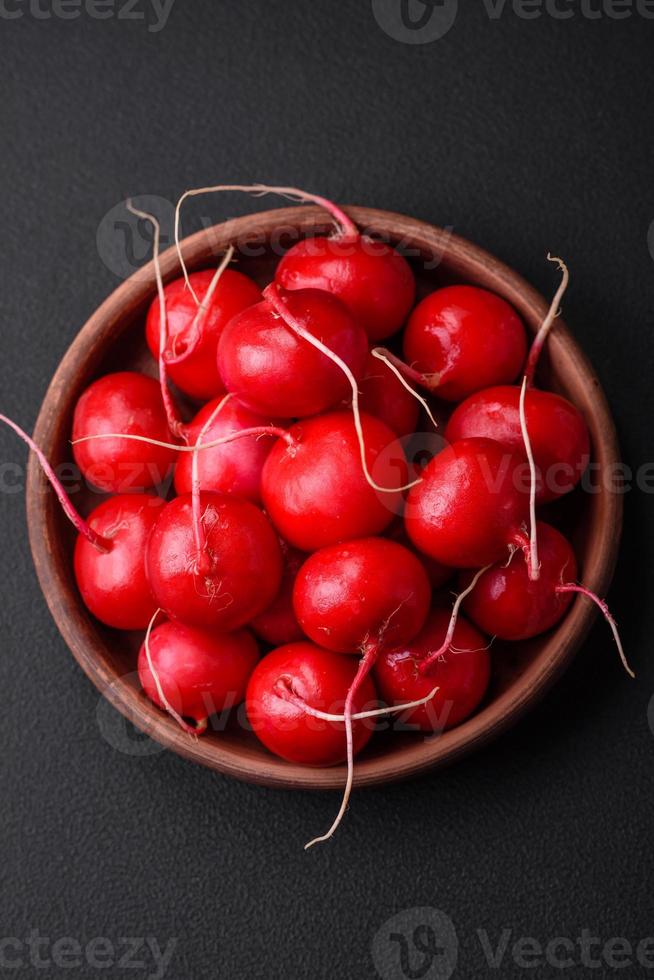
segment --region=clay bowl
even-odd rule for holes
[[[27,502],[31,546],[42,589],[59,630],[85,673],[110,702],[141,730],[166,747],[195,762],[245,780],[284,788],[343,788],[345,768],[304,768],[275,758],[235,719],[195,741],[141,694],[135,673],[136,651],[141,638],[103,628],[87,612],[76,590],[71,560],[74,535],[52,492],[46,492],[42,474],[32,459],[28,475]],[[529,643],[493,646],[493,681],[483,707],[469,721],[438,737],[424,738],[414,733],[377,735],[356,762],[356,785],[372,785],[402,779],[461,758],[511,726],[542,697],[585,639],[596,612],[587,601],[578,599],[557,629]],[[64,357],[45,398],[34,436],[55,466],[71,460],[69,441],[73,410],[80,393],[95,378],[114,369],[154,370],[143,339],[144,315],[155,293],[154,270],[151,264],[120,286],[90,318]],[[492,289],[513,304],[533,333],[549,306],[520,276],[481,249],[452,234],[409,217],[355,206],[347,210],[359,226],[401,246],[411,260],[423,293],[445,283],[464,282]],[[292,207],[248,216],[208,229],[183,241],[183,253],[191,271],[216,265],[218,255],[231,242],[237,248],[238,267],[263,284],[270,281],[280,250],[302,236],[330,231],[323,213],[314,207]],[[570,398],[584,414],[592,435],[594,461],[603,468],[620,461],[616,435],[605,397],[588,361],[560,319],[552,331],[540,382]],[[622,497],[602,489],[584,497],[577,492],[558,505],[558,522],[573,538],[584,584],[603,595],[609,587],[618,550],[622,515]],[[161,258],[166,281],[181,274],[174,249]],[[86,509],[99,501],[79,495],[75,503]]]

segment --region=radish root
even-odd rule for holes
[[[182,354],[176,354],[175,349],[176,337],[173,341],[173,352],[166,359],[168,363],[179,363],[190,355],[198,344],[201,337],[201,329],[203,322],[206,318],[213,297],[224,272],[232,261],[234,253],[234,247],[230,245],[217,269],[204,297],[199,305],[189,331],[189,338]]]
[[[357,382],[350,368],[339,356],[303,327],[301,323],[291,314],[274,284],[270,284],[264,291],[264,296],[289,329],[305,340],[335,363],[342,370],[350,384],[352,392],[352,409],[355,428],[359,445],[362,467],[366,480],[371,487],[378,492],[387,493],[395,493],[405,491],[422,482],[422,478],[400,487],[394,488],[382,487],[374,481],[369,471],[366,458],[364,437],[359,406],[359,394]]]
[[[154,667],[151,656],[150,645],[150,640],[151,634],[154,624],[162,609],[157,609],[151,619],[146,632],[144,644],[148,667],[154,681],[158,696],[166,711],[175,720],[182,730],[196,739],[198,735],[203,733],[207,727],[207,719],[204,719],[194,727],[188,724],[169,702],[164,692],[158,675]]]
[[[444,641],[439,649],[429,654],[427,658],[421,662],[418,669],[421,674],[426,674],[437,661],[450,649],[454,634],[461,606],[465,598],[473,591],[482,575],[492,567],[492,565],[487,565],[476,573],[469,586],[462,592],[457,597],[453,607],[448,627]]]
[[[200,446],[183,445],[170,443],[135,434],[121,433],[103,433],[84,437],[71,441],[72,445],[98,439],[121,439],[135,441],[183,453],[194,453],[217,447],[244,437],[255,437],[274,436],[282,439],[289,445],[293,445],[293,439],[288,431],[272,425],[256,427],[235,431],[217,439],[205,442]]]
[[[553,299],[549,310],[533,342],[529,353],[525,372],[528,385],[532,385],[540,354],[555,320],[561,314],[560,305],[569,283],[569,271],[563,260],[548,253],[547,260],[557,264],[562,275],[561,283]]]
[[[617,624],[610,611],[606,603],[590,590],[582,586],[572,583],[557,585],[556,592],[561,594],[570,593],[576,593],[584,596],[593,602],[599,608],[610,627],[624,668],[631,678],[635,680],[635,674],[627,660],[619,633]]]
[[[112,544],[110,539],[99,534],[82,517],[73,505],[45,455],[29,435],[10,419],[4,415],[0,413],[0,421],[7,425],[30,449],[35,455],[45,475],[52,487],[66,515],[77,531],[85,537],[100,552],[107,553],[111,550]]]
[[[441,381],[441,374],[437,372],[427,374],[419,371],[402,360],[386,348],[375,348],[372,352],[374,356],[379,356],[377,352],[383,354],[389,367],[393,366],[397,373],[407,377],[415,383],[430,390],[436,389],[439,385]],[[413,389],[408,388],[413,394]]]
[[[347,770],[347,778],[340,808],[336,817],[327,833],[308,842],[305,846],[305,851],[317,844],[325,842],[333,836],[341,822],[347,809],[352,790],[354,770],[354,756],[352,722],[352,709],[353,701],[360,687],[372,668],[377,658],[379,647],[377,643],[370,643],[364,651],[355,677],[347,693],[344,709],[344,717],[346,732]]]
[[[346,721],[346,714],[333,714],[321,711],[310,706],[300,697],[294,693],[287,683],[280,681],[276,690],[281,698],[293,704],[312,717],[329,722],[342,723]],[[351,717],[352,721],[362,720],[380,717],[393,713],[401,713],[424,705],[431,701],[439,691],[439,687],[435,687],[430,694],[421,699],[401,704],[383,707],[383,708],[353,713]]]
[[[538,551],[536,507],[536,482],[537,478],[535,462],[528,430],[525,408],[525,402],[528,380],[525,375],[522,384],[519,403],[520,426],[530,470],[530,538],[529,551],[528,574],[531,581],[537,581],[540,576],[540,565]]]
[[[438,430],[438,424],[425,398],[415,391],[404,377],[401,371],[391,359],[388,352],[383,348],[375,348],[371,350],[371,355],[386,365],[397,378],[403,386],[422,406],[426,412],[435,429]]]
[[[184,427],[168,386],[166,362],[164,355],[167,343],[167,314],[165,293],[159,258],[161,228],[158,219],[153,215],[135,208],[129,199],[126,204],[128,211],[138,217],[151,223],[154,231],[153,252],[153,260],[159,301],[160,315],[160,334],[158,364],[159,368],[159,376],[161,392],[170,431],[176,436],[182,436]]]
[[[187,191],[181,196],[176,206],[175,217],[175,244],[187,287],[190,291],[198,306],[200,302],[191,285],[181,249],[181,239],[180,235],[181,221],[181,208],[187,199],[197,196],[222,192],[243,192],[257,196],[263,196],[267,194],[275,194],[296,202],[308,202],[313,203],[327,210],[337,223],[340,236],[345,239],[354,239],[359,237],[359,231],[354,223],[341,208],[324,197],[306,192],[298,188],[260,184],[251,185],[219,185],[200,188]]]

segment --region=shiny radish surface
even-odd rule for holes
[[[473,286],[448,286],[431,293],[417,305],[408,321],[403,338],[404,359],[411,369],[425,376],[425,383],[439,398],[456,402],[488,386],[509,383],[515,380],[524,363],[527,349],[524,325],[512,306],[496,294]]]
[[[523,526],[528,519],[529,509],[528,483],[523,472],[517,468],[523,465],[519,457],[496,442],[486,439],[466,439],[447,447],[431,460],[422,473],[423,481],[409,492],[404,517],[407,534],[416,547],[442,564],[454,568],[476,568],[508,558],[510,545],[524,544]]]
[[[389,245],[359,234],[355,232],[327,238],[312,238],[298,242],[282,257],[275,274],[276,283],[288,290],[315,288],[330,292],[341,300],[364,329],[371,341],[379,341],[397,332],[404,324],[415,299],[415,281],[412,270],[404,258]]]
[[[357,654],[370,645],[379,648],[407,641],[419,631],[427,616],[431,599],[431,587],[425,570],[417,557],[405,547],[387,539],[373,537],[356,540],[324,548],[310,556],[301,568],[296,579],[293,596],[295,612],[301,627],[311,640],[335,652]]]
[[[402,726],[415,726],[424,731],[443,731],[458,725],[473,713],[483,699],[489,683],[491,661],[486,638],[462,617],[458,617],[450,649],[434,662],[427,674],[420,671],[420,664],[444,643],[450,619],[450,610],[438,608],[433,611],[421,632],[410,642],[382,652],[374,669],[374,677],[381,697],[390,704],[399,704],[425,697],[437,686],[438,691],[428,703],[401,715]]]
[[[261,300],[261,291],[250,278],[235,270],[224,269],[209,301],[205,306],[205,299],[215,277],[215,270],[205,270],[194,273],[189,277],[194,290],[201,302],[199,307],[183,278],[174,280],[165,287],[167,319],[167,343],[163,353],[169,378],[187,395],[201,401],[215,397],[225,390],[217,368],[217,349],[220,336],[227,323],[238,313]],[[153,358],[158,359],[160,350],[160,304],[158,296],[151,305],[146,322],[146,339]]]
[[[257,642],[249,631],[219,632],[189,627],[177,622],[166,621],[155,628],[141,647],[138,659],[139,678],[146,695],[159,707],[167,711],[171,707],[183,719],[191,719],[199,733],[205,729],[208,717],[239,704],[244,700],[248,680],[259,658]]]
[[[414,434],[418,422],[420,409],[416,400],[397,378],[387,365],[369,353],[364,373],[359,385],[361,410],[381,420],[400,437]]]
[[[292,444],[280,441],[275,444],[264,465],[262,480],[262,497],[265,508],[282,537],[295,547],[308,552],[337,542],[380,533],[390,524],[402,506],[402,492],[382,493],[367,482],[362,468],[360,450],[352,414],[348,411],[329,413],[299,422],[289,430]],[[379,420],[361,414],[367,465],[377,483],[392,490],[405,482],[408,470],[403,450],[394,433]]]
[[[346,756],[345,722],[328,721],[312,716],[302,705],[327,713],[342,714],[347,695],[357,672],[356,660],[323,649],[309,642],[298,642],[278,648],[263,658],[253,672],[247,688],[246,707],[249,722],[261,742],[273,753],[288,761],[315,766],[329,766],[342,762]],[[374,683],[368,676],[361,684],[354,698],[353,713],[379,707]],[[352,721],[353,748],[356,754],[369,742],[374,726],[368,719]]]
[[[145,553],[150,534],[165,505],[164,499],[150,494],[125,494],[112,497],[100,504],[87,519],[90,527],[106,541],[106,550],[101,550],[81,534],[77,537],[74,554],[74,566],[75,578],[84,603],[92,614],[104,624],[117,629],[128,630],[145,629],[157,607],[146,575]]]
[[[241,627],[267,608],[277,594],[282,579],[282,557],[277,535],[264,513],[250,502],[230,496],[205,491],[200,497],[205,543],[199,554],[191,498],[188,494],[174,498],[162,511],[149,539],[146,555],[147,572],[156,602],[169,617],[188,625],[225,631]]]
[[[258,414],[302,418],[326,411],[344,401],[350,394],[350,385],[342,370],[332,360],[287,326],[269,302],[265,299],[233,318],[223,332],[218,347],[218,368],[226,388],[246,406]],[[341,302],[329,293],[312,289],[279,293],[290,314],[308,331],[343,360],[357,379],[363,374],[368,354],[367,338],[364,331]]]
[[[579,410],[559,394],[528,387],[525,400],[525,412],[530,441],[538,474],[537,501],[543,504],[567,493],[577,485],[590,461],[590,439],[587,426]],[[450,442],[477,437],[493,439],[520,455],[526,461],[519,414],[520,388],[516,386],[499,386],[481,391],[471,396],[455,409],[446,427],[445,438]]]
[[[550,525],[539,521],[537,526],[539,547],[540,573],[538,580],[530,581],[526,560],[521,550],[515,553],[508,564],[504,561],[493,566],[482,575],[463,605],[466,613],[480,629],[501,639],[515,641],[534,637],[552,628],[563,618],[574,598],[574,594],[557,592],[557,587],[567,582],[575,582],[578,574],[576,558],[570,544],[562,534]],[[470,576],[467,572],[461,579],[462,589],[469,583]]]
[[[102,437],[114,434],[136,435],[168,443],[174,441],[169,428],[159,386],[156,380],[139,373],[126,371],[106,375],[91,384],[80,397],[75,408],[72,433],[74,458],[84,477],[94,486],[108,493],[124,493],[152,487],[165,481],[172,469],[176,456],[173,450],[127,439]]]
[[[198,474],[201,489],[236,495],[259,504],[261,499],[261,479],[264,463],[275,442],[274,436],[260,435],[244,437],[236,441],[202,450],[197,455]],[[222,407],[210,423],[211,418],[223,400],[219,397],[207,403],[184,429],[189,446],[194,446],[200,433],[205,444],[234,432],[273,425],[284,428],[289,424],[286,420],[266,418],[250,411],[232,397]],[[179,455],[175,470],[175,489],[178,494],[190,493],[192,489],[193,458],[191,453],[184,453]]]

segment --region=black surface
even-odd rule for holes
[[[327,0],[178,0],[165,30],[151,34],[140,21],[0,19],[2,248],[0,408],[30,427],[52,373],[81,324],[118,281],[96,249],[96,232],[105,214],[128,194],[155,194],[172,201],[186,187],[223,180],[295,183],[345,201],[402,211],[445,225],[489,248],[549,294],[556,279],[543,257],[549,248],[567,257],[573,276],[565,314],[597,368],[615,412],[625,457],[635,468],[652,458],[654,263],[646,241],[654,213],[654,22],[641,17],[588,19],[573,2],[574,18],[524,20],[507,7],[499,20],[489,19],[482,4],[465,4],[449,34],[431,44],[403,44],[381,31],[368,3]],[[571,968],[524,969],[508,950],[499,970],[486,963],[477,931],[486,929],[495,946],[504,928],[521,937],[576,939],[585,928],[604,942],[621,936],[635,943],[654,934],[650,841],[654,743],[647,716],[654,678],[652,659],[651,497],[636,489],[627,495],[623,554],[611,601],[639,677],[633,684],[622,672],[607,629],[599,625],[576,663],[542,707],[508,736],[450,771],[401,786],[359,793],[335,842],[304,855],[301,844],[331,820],[337,797],[267,791],[215,776],[162,752],[140,758],[116,751],[103,737],[97,720],[98,696],[70,657],[48,614],[31,565],[20,494],[0,493],[2,536],[0,937],[27,941],[32,931],[54,940],[154,936],[162,944],[178,939],[168,978],[373,978],[373,937],[394,912],[426,906],[441,910],[453,920],[460,941],[456,977],[644,976],[651,972],[635,962],[625,969],[584,965],[578,947]],[[12,976],[146,977],[150,968],[35,967],[24,944],[21,970],[0,969]],[[255,207],[244,200],[222,199],[195,211],[217,218]],[[0,436],[3,481],[6,461],[25,459],[22,447],[6,432]],[[410,911],[398,928],[409,939],[424,914]],[[392,980],[410,975],[389,965],[380,974]]]

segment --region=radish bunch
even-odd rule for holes
[[[37,446],[9,420],[1,416],[35,451],[78,532],[73,569],[82,598],[93,616],[111,628],[143,632],[138,671],[145,694],[194,738],[208,729],[211,716],[244,701],[249,722],[266,749],[293,763],[323,767],[347,761],[348,775],[340,813],[321,841],[331,836],[348,806],[355,755],[368,744],[379,715],[397,712],[417,731],[439,732],[462,722],[482,706],[492,674],[491,638],[522,641],[558,624],[578,592],[599,604],[622,646],[605,603],[577,583],[577,564],[571,545],[557,529],[536,519],[536,506],[562,497],[576,486],[589,460],[590,438],[582,414],[562,396],[533,387],[536,364],[567,283],[567,273],[529,355],[521,318],[503,298],[471,285],[447,286],[416,302],[414,273],[398,251],[361,233],[344,212],[329,202],[292,188],[226,185],[184,195],[230,190],[279,194],[320,204],[334,218],[333,234],[301,241],[286,253],[263,291],[224,256],[218,268],[187,274],[164,286],[158,264],[159,228],[153,217],[134,211],[154,224],[157,296],[146,318],[145,335],[159,379],[125,370],[96,379],[78,400],[72,427],[73,455],[85,479],[108,496],[85,520],[74,510]],[[408,464],[404,439],[433,423],[435,415],[449,417],[444,433],[449,444],[422,467]],[[459,583],[453,607],[441,588],[457,574]],[[164,496],[161,487],[171,475],[175,492]]]

